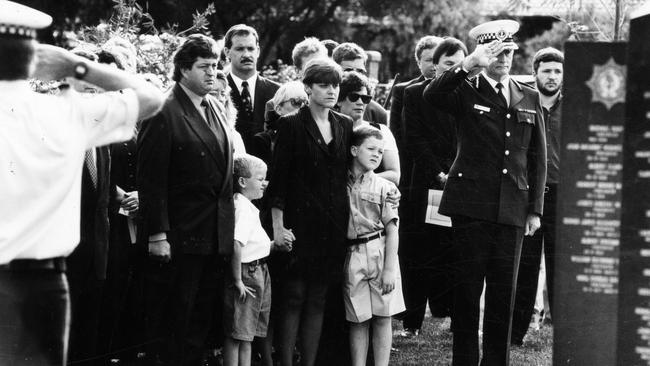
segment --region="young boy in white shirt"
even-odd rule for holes
[[[345,264],[344,293],[346,319],[350,324],[350,346],[353,366],[365,366],[369,342],[370,327],[372,327],[372,339],[375,365],[388,365],[392,340],[391,316],[404,311],[405,307],[401,287],[401,279],[397,253],[398,247],[398,210],[385,200],[389,192],[396,190],[394,184],[376,175],[373,171],[381,163],[384,143],[381,131],[369,126],[360,126],[353,131],[351,153],[353,157],[350,168],[348,184],[348,194],[350,202],[350,212],[347,237],[348,246]]]
[[[267,166],[261,159],[247,154],[235,157],[233,165],[235,221],[233,254],[231,258],[231,275],[227,276],[224,297],[224,331],[226,338],[224,345],[224,365],[251,365],[251,343],[255,337],[266,337],[271,304],[271,281],[266,261],[274,245],[262,227],[259,216],[259,211],[251,201],[262,197],[267,184],[266,178]],[[289,244],[294,240],[293,234],[289,232],[285,238]]]

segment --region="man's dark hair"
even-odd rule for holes
[[[537,51],[533,59],[533,72],[537,72],[540,62],[558,62],[564,64],[564,56],[562,52],[555,48],[551,47],[547,47]]]
[[[232,48],[232,39],[236,36],[247,36],[252,34],[256,40],[256,44],[260,45],[259,44],[259,38],[258,34],[255,29],[247,25],[243,24],[238,24],[229,28],[224,37],[224,48]]]
[[[362,126],[355,128],[352,133],[351,140],[351,146],[361,146],[368,138],[374,137],[379,140],[383,140],[383,136],[381,130],[375,127],[362,125]]]
[[[342,71],[341,67],[330,59],[321,58],[310,60],[305,67],[302,80],[303,84],[309,86],[316,83],[329,84],[338,86],[340,84],[342,76]]]
[[[464,43],[456,38],[452,37],[448,37],[443,40],[435,49],[433,55],[433,63],[437,64],[442,56],[452,56],[460,50],[464,52],[465,57],[468,53],[467,48]]]
[[[28,79],[30,76],[30,69],[34,55],[35,49],[33,40],[20,37],[12,37],[4,35],[0,39],[0,80],[15,80]]]
[[[337,42],[331,39],[327,39],[325,40],[321,40],[320,42],[326,47],[328,55],[328,57],[332,57],[333,51],[335,48],[339,46],[339,42]]]
[[[367,55],[365,51],[358,45],[356,43],[346,42],[339,45],[334,49],[332,54],[332,58],[338,65],[343,61],[347,61],[359,59],[363,59],[364,63],[367,61]]]
[[[193,34],[182,44],[175,54],[173,59],[174,65],[174,70],[172,79],[177,82],[181,81],[182,75],[181,70],[191,69],[193,65],[198,57],[207,58],[219,59],[220,51],[215,40],[202,34]]]
[[[353,71],[348,71],[343,73],[343,76],[341,80],[338,100],[339,102],[343,100],[351,93],[356,92],[365,87],[370,94],[370,85],[368,79],[363,75],[357,72]]]

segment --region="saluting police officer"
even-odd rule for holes
[[[509,337],[517,269],[523,235],[532,235],[539,227],[542,213],[546,171],[546,146],[542,114],[539,110],[538,95],[533,89],[510,78],[509,74],[514,50],[518,48],[512,37],[519,27],[517,22],[510,20],[498,20],[482,24],[470,30],[470,36],[477,40],[477,46],[473,53],[429,84],[424,93],[424,98],[434,106],[452,114],[456,119],[457,155],[450,170],[440,206],[440,212],[451,217],[455,242],[457,284],[453,309],[453,365],[477,365],[479,357],[478,346],[479,305],[484,279],[486,284],[483,332],[483,357],[481,365],[509,365]]]
[[[111,66],[92,63],[58,47],[37,44],[34,40],[36,29],[48,27],[52,20],[50,16],[25,6],[9,1],[0,1],[0,291],[0,365],[65,365],[70,317],[70,304],[64,257],[71,253],[80,240],[80,208],[81,182],[85,151],[94,147],[130,139],[137,120],[153,115],[162,105],[162,93],[143,79],[118,70]],[[107,91],[101,94],[83,95],[68,88],[57,95],[39,94],[31,90],[28,79],[33,76],[45,80],[58,80],[68,77],[82,79]]]

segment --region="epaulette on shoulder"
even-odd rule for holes
[[[531,85],[527,83],[523,82],[513,79],[511,79],[518,87],[521,90],[528,89],[528,91],[532,91],[535,92],[535,88]]]

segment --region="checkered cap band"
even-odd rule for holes
[[[506,34],[504,39],[503,34],[495,33],[483,33],[485,34],[478,35],[477,38],[477,43],[479,44],[483,44],[491,42],[495,40],[499,40],[503,42],[514,42],[512,36],[512,34]]]
[[[13,25],[9,25],[0,23],[0,35],[21,36],[27,38],[36,38],[36,30],[32,28],[25,27]]]

